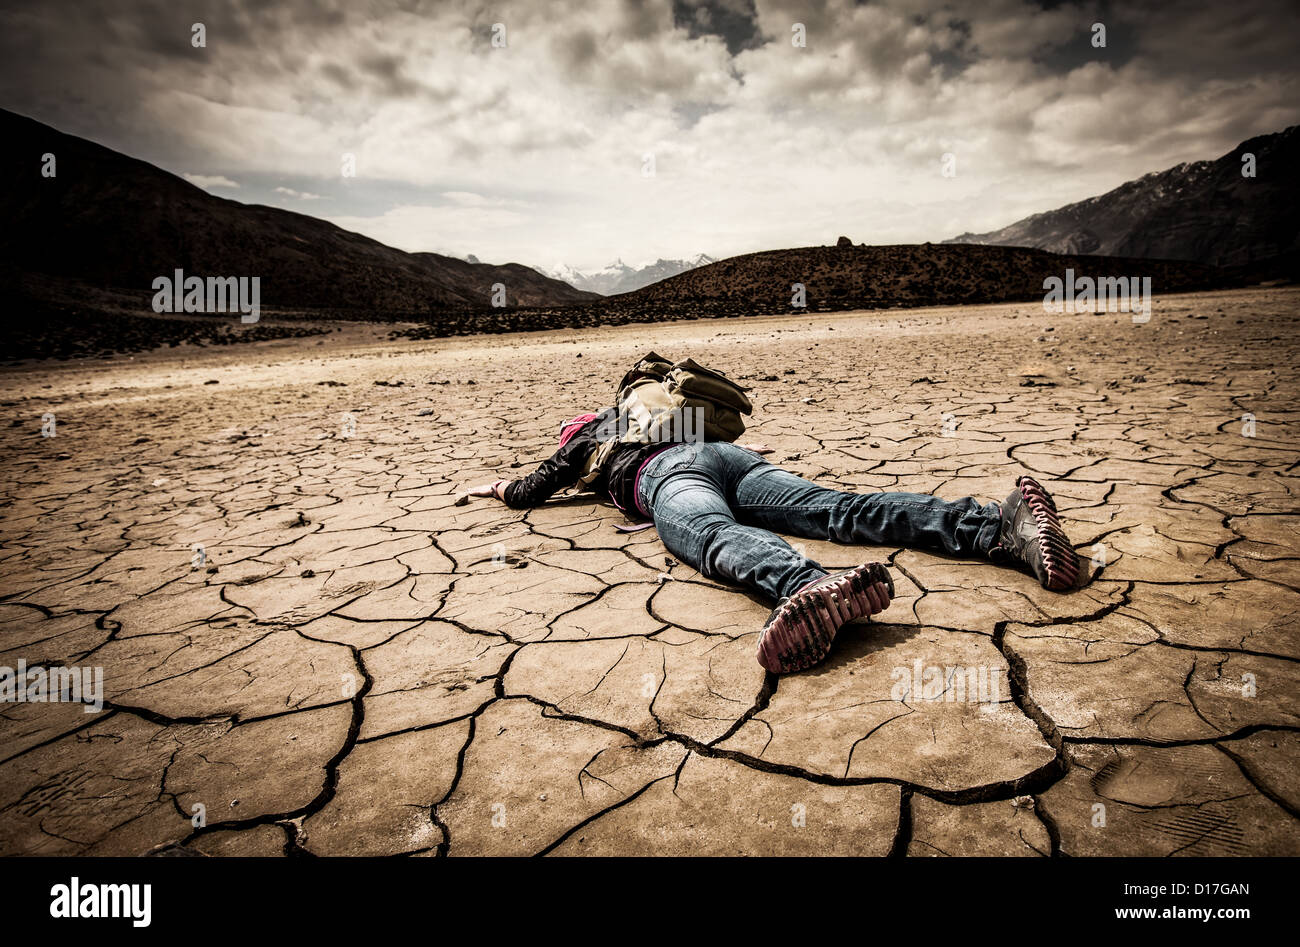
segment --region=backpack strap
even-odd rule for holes
[[[615,402],[617,403],[622,392],[635,381],[646,378],[662,381],[673,367],[672,362],[652,351],[637,362],[625,375],[615,390]]]

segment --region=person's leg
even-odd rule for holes
[[[784,539],[764,528],[738,523],[729,504],[738,482],[755,466],[766,463],[758,455],[726,443],[680,445],[654,458],[641,475],[640,502],[650,510],[665,546],[706,575],[750,586],[776,600],[776,607],[760,632],[757,651],[759,663],[770,672],[785,673],[801,670],[821,661],[830,650],[838,630],[844,625],[886,610],[895,591],[886,567],[876,562],[831,574],[793,549]]]
[[[993,561],[1016,565],[1034,574],[1044,588],[1064,592],[1074,586],[1080,575],[1078,557],[1061,523],[1054,499],[1045,488],[1030,476],[1020,476],[1007,499],[1002,505],[1002,522],[997,543],[988,553]]]
[[[713,443],[680,445],[655,457],[642,473],[640,489],[643,504],[650,510],[661,540],[674,555],[709,578],[741,584],[777,601],[800,587],[828,574],[819,564],[799,554],[785,540],[766,529],[738,523],[726,499],[730,467],[719,459]]]
[[[735,484],[730,504],[740,522],[806,538],[827,539],[846,544],[865,543],[940,551],[956,556],[986,558],[998,535],[1002,512],[996,502],[982,505],[969,496],[952,502],[929,495],[904,492],[853,493],[820,486],[765,461],[747,469]]]

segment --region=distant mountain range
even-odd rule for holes
[[[944,243],[1029,247],[1061,253],[1082,253],[1203,262],[1223,266],[1241,266],[1294,257],[1300,250],[1300,126],[1293,126],[1281,132],[1250,138],[1219,159],[1186,163],[1130,181],[1102,195],[1022,219],[999,230],[981,234],[965,233]],[[1254,177],[1243,176],[1247,155],[1253,155]]]
[[[638,268],[627,265],[620,258],[595,273],[584,273],[570,266],[562,265],[552,270],[547,274],[579,289],[607,296],[634,291],[662,280],[717,261],[704,254],[700,254],[689,260],[670,260],[660,259],[651,264]]]
[[[0,279],[39,299],[49,278],[59,281],[63,299],[69,282],[98,290],[119,289],[151,296],[151,281],[179,269],[196,276],[260,277],[262,307],[326,310],[339,314],[425,314],[445,308],[485,308],[490,306],[493,283],[504,284],[507,304],[551,306],[581,303],[598,298],[520,264],[488,265],[431,253],[407,253],[305,214],[216,197],[177,176],[146,163],[8,111],[0,110],[0,181]],[[55,177],[41,175],[44,154],[55,155]]]

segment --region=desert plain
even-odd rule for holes
[[[1300,855],[1300,400],[1300,289],[1277,287],[1157,297],[1148,323],[1124,313],[1046,313],[1038,303],[734,318],[418,341],[389,339],[390,327],[361,323],[312,337],[64,362],[32,362],[1,369],[0,666],[100,668],[103,706],[29,701],[0,704],[0,854],[527,855],[543,854],[1140,855]],[[1017,571],[905,549],[854,547],[789,537],[829,569],[877,558],[890,564],[897,596],[878,620],[844,628],[827,662],[778,679],[755,662],[756,637],[771,604],[706,579],[671,556],[651,530],[621,533],[622,513],[581,494],[518,512],[486,498],[455,505],[464,486],[523,474],[553,451],[559,420],[608,403],[624,370],[647,351],[694,358],[751,386],[755,410],[745,440],[773,447],[771,460],[827,486],[1002,499],[1022,472],[1050,486],[1087,572],[1079,590],[1056,595]],[[998,684],[975,700],[955,687],[970,668]],[[937,668],[938,694],[913,686]]]

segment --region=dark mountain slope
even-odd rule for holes
[[[162,169],[1,109],[0,135],[7,144],[0,152],[0,215],[6,224],[0,232],[0,264],[10,279],[21,278],[30,295],[34,274],[149,294],[152,280],[180,268],[189,276],[260,276],[263,307],[427,313],[441,308],[487,307],[493,283],[504,283],[510,305],[566,305],[598,298],[519,264],[477,264],[432,253],[406,253],[312,217],[268,206],[244,204],[214,196]],[[56,155],[57,177],[41,177],[42,154]]]
[[[1251,138],[1217,160],[1186,163],[1130,181],[1105,194],[1020,220],[999,230],[982,234],[965,233],[944,243],[1031,247],[1062,253],[1093,253],[1123,256],[1194,261],[1226,266],[1253,264],[1300,254],[1300,183],[1296,170],[1300,165],[1300,126],[1293,126],[1282,132]],[[1244,154],[1254,154],[1256,177],[1242,177]]]

